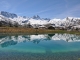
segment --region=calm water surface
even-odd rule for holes
[[[0,60],[79,60],[80,56],[80,35],[66,34],[59,34],[55,33],[57,34],[48,34],[32,35],[8,35],[10,36],[6,35],[0,35]]]

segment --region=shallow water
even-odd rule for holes
[[[8,35],[10,36],[6,35],[8,36],[4,35],[0,35],[0,60],[78,60],[80,57],[80,35],[66,34],[59,34],[55,33],[57,34],[48,34],[32,35],[10,35],[12,36]]]

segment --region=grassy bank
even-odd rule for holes
[[[80,32],[76,31],[72,31],[60,30],[56,30],[44,29],[37,29],[31,28],[27,28],[19,27],[21,28],[9,27],[0,27],[0,33],[5,33],[3,34],[7,33],[11,33],[18,34],[18,33],[22,34],[20,33],[24,34],[22,33],[27,34],[41,34],[54,33],[65,33],[76,34],[80,34]]]

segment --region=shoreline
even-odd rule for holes
[[[47,29],[39,29],[29,28],[17,27],[19,28],[11,27],[0,27],[0,34],[51,34],[58,33],[62,33],[75,34],[80,34],[80,32],[78,31],[71,31],[63,30],[59,30]]]

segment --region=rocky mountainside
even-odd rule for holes
[[[16,14],[3,11],[1,11],[0,14],[1,15],[5,16],[3,17],[12,18],[17,18],[17,15]]]
[[[43,18],[39,17],[41,16],[36,15],[32,17],[21,16],[17,16],[17,14],[7,12],[3,11],[1,11],[0,14],[0,26],[3,25],[9,25],[10,24],[15,25],[15,24],[23,26],[29,24],[33,26],[36,25],[49,25],[50,24],[56,27],[64,27],[75,26],[80,27],[80,18],[70,17],[69,17],[62,19],[55,19]]]

